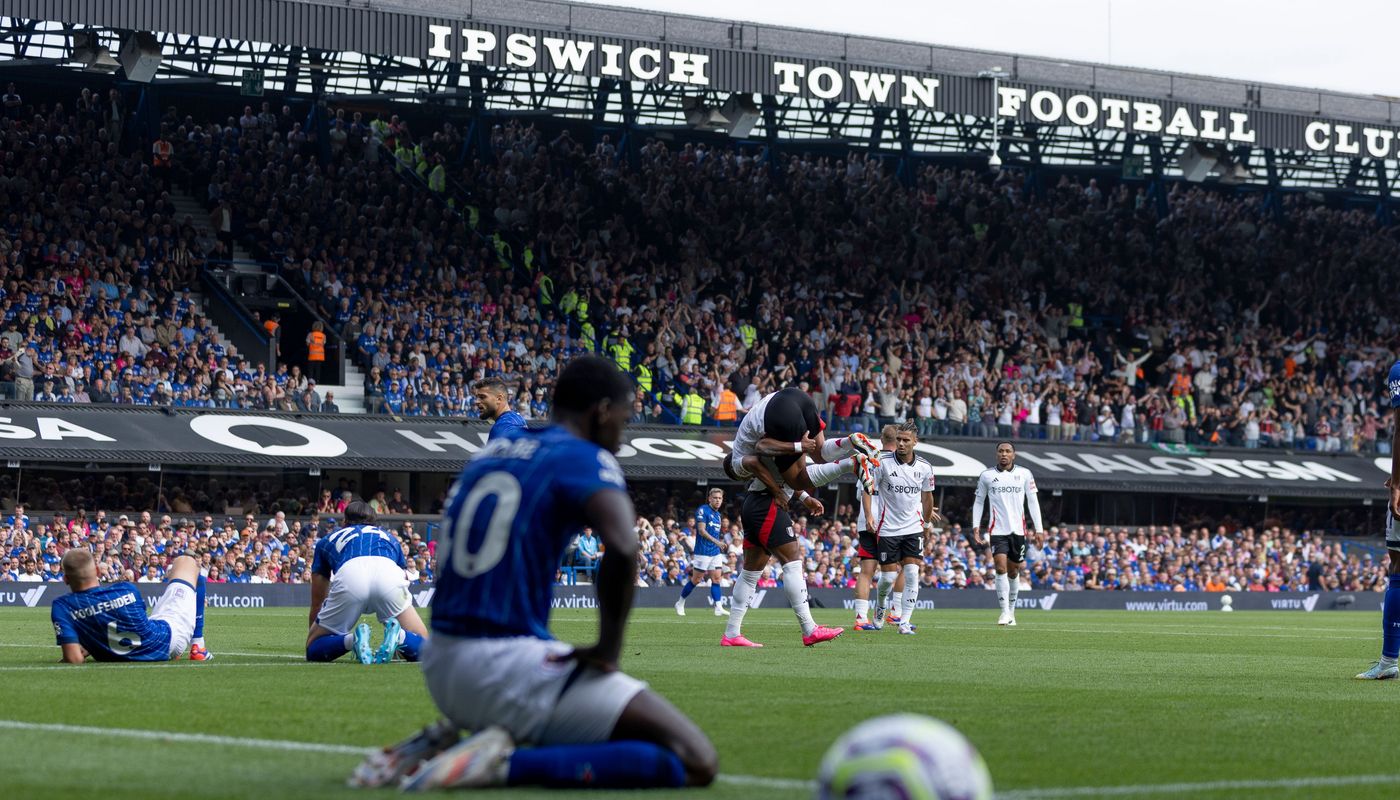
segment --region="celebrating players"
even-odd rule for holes
[[[493,424],[488,436],[488,441],[513,430],[526,428],[526,423],[523,417],[512,409],[504,381],[496,377],[487,377],[476,381],[472,388],[480,418]]]
[[[306,644],[307,661],[332,661],[352,650],[362,664],[387,663],[398,653],[410,661],[417,661],[427,630],[412,604],[401,543],[395,536],[373,525],[376,516],[367,503],[355,500],[345,508],[345,525],[316,543],[312,566],[310,628]],[[371,650],[369,625],[356,622],[364,613],[373,613],[385,627],[383,643],[377,650]]]
[[[708,573],[710,585],[710,596],[716,617],[730,613],[723,607],[721,585],[726,559],[723,543],[720,538],[722,520],[719,510],[723,506],[724,494],[723,488],[715,487],[708,492],[708,502],[697,509],[695,519],[695,544],[689,577],[682,588],[681,595],[675,606],[678,615],[685,616],[685,601],[699,583],[705,580]]]
[[[553,401],[554,425],[538,430],[518,430],[491,440],[463,470],[448,500],[432,616],[434,635],[424,650],[424,675],[431,696],[454,730],[434,726],[361,764],[352,783],[379,786],[441,750],[404,780],[405,790],[457,787],[516,786],[623,788],[701,786],[711,783],[717,771],[716,750],[697,726],[663,698],[617,668],[634,588],[638,540],[633,528],[634,512],[615,453],[631,409],[633,383],[610,362],[591,355],[571,361],[558,376]],[[596,578],[600,633],[594,646],[574,648],[551,638],[549,619],[555,570],[569,542],[585,525],[598,532],[605,546]],[[454,746],[456,727],[478,732]]]
[[[877,629],[883,625],[898,571],[903,572],[902,612],[898,629],[900,634],[913,635],[917,629],[911,622],[917,603],[921,563],[932,536],[934,522],[942,520],[933,499],[934,477],[932,466],[914,451],[918,442],[917,425],[911,421],[897,426],[894,452],[884,452],[871,468],[875,494],[879,495],[880,511],[874,530],[878,537],[877,546],[881,572],[877,586],[878,606],[873,623]],[[874,515],[869,496],[865,511],[868,519]]]
[[[142,598],[135,585],[126,581],[105,585],[98,584],[95,556],[85,548],[68,549],[61,559],[63,579],[72,592],[54,601],[51,618],[64,663],[82,664],[89,655],[97,661],[164,661],[176,659],[189,648],[192,660],[210,660],[203,638],[205,583],[195,559],[186,555],[176,556],[169,569],[168,586],[148,615]]]
[[[761,398],[745,416],[736,432],[730,457],[726,462],[726,471],[744,480],[757,476],[745,464],[753,465],[752,457],[770,457],[773,463],[765,466],[787,485],[798,491],[813,492],[817,489],[805,472],[806,459],[810,458],[817,463],[832,463],[854,453],[872,459],[879,452],[864,434],[855,433],[848,437],[826,440],[815,403],[809,395],[797,387],[789,387]]]
[[[1005,626],[1016,626],[1015,609],[1019,587],[1019,575],[1024,566],[1027,541],[1024,514],[1028,504],[1034,532],[1038,534],[1044,531],[1035,481],[1029,470],[1015,465],[1016,451],[1011,442],[1001,442],[996,449],[997,466],[984,471],[979,478],[975,495],[972,524],[974,539],[978,545],[984,544],[981,524],[984,506],[990,506],[990,523],[987,529],[991,538],[996,573],[995,584],[1001,614],[997,624]]]

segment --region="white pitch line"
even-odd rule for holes
[[[10,720],[0,720],[0,729],[49,732],[186,743],[193,743],[256,748],[352,755],[361,755],[373,749],[346,745],[233,737],[191,733],[169,732],[120,728],[108,728],[48,723],[38,723]]]
[[[124,663],[105,663],[100,669],[109,670],[133,669],[137,670],[172,669],[182,669],[201,670],[219,668],[258,668],[300,666],[312,666],[311,662],[306,662],[289,664],[278,662],[225,662],[194,664],[163,662],[128,662]],[[0,672],[31,672],[57,670],[73,670],[77,665],[56,663],[43,665],[0,666]]]
[[[1176,794],[1247,789],[1282,789],[1349,786],[1400,783],[1400,774],[1217,781],[1189,783],[1064,787],[1014,790],[996,793],[997,800],[1054,800],[1083,797],[1116,797],[1149,794]],[[347,755],[360,755],[373,751],[372,747],[175,732],[0,720],[0,729],[73,734],[158,741]],[[815,785],[813,781],[730,774],[720,774],[717,779],[721,783],[777,789],[810,791]]]
[[[996,793],[997,800],[1058,800],[1064,798],[1116,797],[1131,796],[1181,794],[1257,789],[1290,789],[1336,787],[1384,784],[1400,784],[1400,774],[1369,775],[1214,781],[1190,783],[1152,784],[1097,787],[1089,786],[1015,790]]]

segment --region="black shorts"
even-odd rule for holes
[[[892,537],[878,537],[878,560],[881,565],[887,565],[899,563],[907,558],[922,559],[923,554],[922,537],[918,534],[908,534]]]
[[[867,530],[863,530],[858,533],[858,543],[857,554],[858,558],[863,560],[867,559],[874,560],[878,559],[878,537],[874,532]]]
[[[792,521],[787,511],[779,507],[767,493],[757,492],[749,492],[743,501],[741,508],[741,519],[746,547],[760,548],[771,553],[780,547],[795,540],[792,531]]]
[[[991,536],[993,555],[1005,555],[1008,561],[1015,563],[1023,563],[1025,560],[1027,541],[1026,537],[1022,535],[1012,534],[1008,535],[997,535]]]
[[[778,392],[770,399],[765,408],[763,421],[765,435],[769,438],[787,442],[800,442],[806,434],[814,438],[823,430],[816,405],[810,395],[796,387],[788,387]],[[780,474],[797,461],[802,455],[796,454],[777,456],[774,460]]]

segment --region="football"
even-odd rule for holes
[[[992,780],[984,761],[972,744],[952,726],[928,717],[912,714],[896,714],[871,719],[861,723],[843,735],[828,749],[821,763],[816,796],[821,800],[844,798],[864,800],[991,800],[993,792]]]

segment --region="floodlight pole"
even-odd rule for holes
[[[998,67],[992,69],[979,71],[976,76],[980,79],[991,79],[993,88],[993,102],[991,120],[992,137],[991,148],[991,153],[988,159],[988,164],[992,169],[999,170],[1002,163],[999,153],[999,127],[998,123],[999,79],[1007,74]]]

